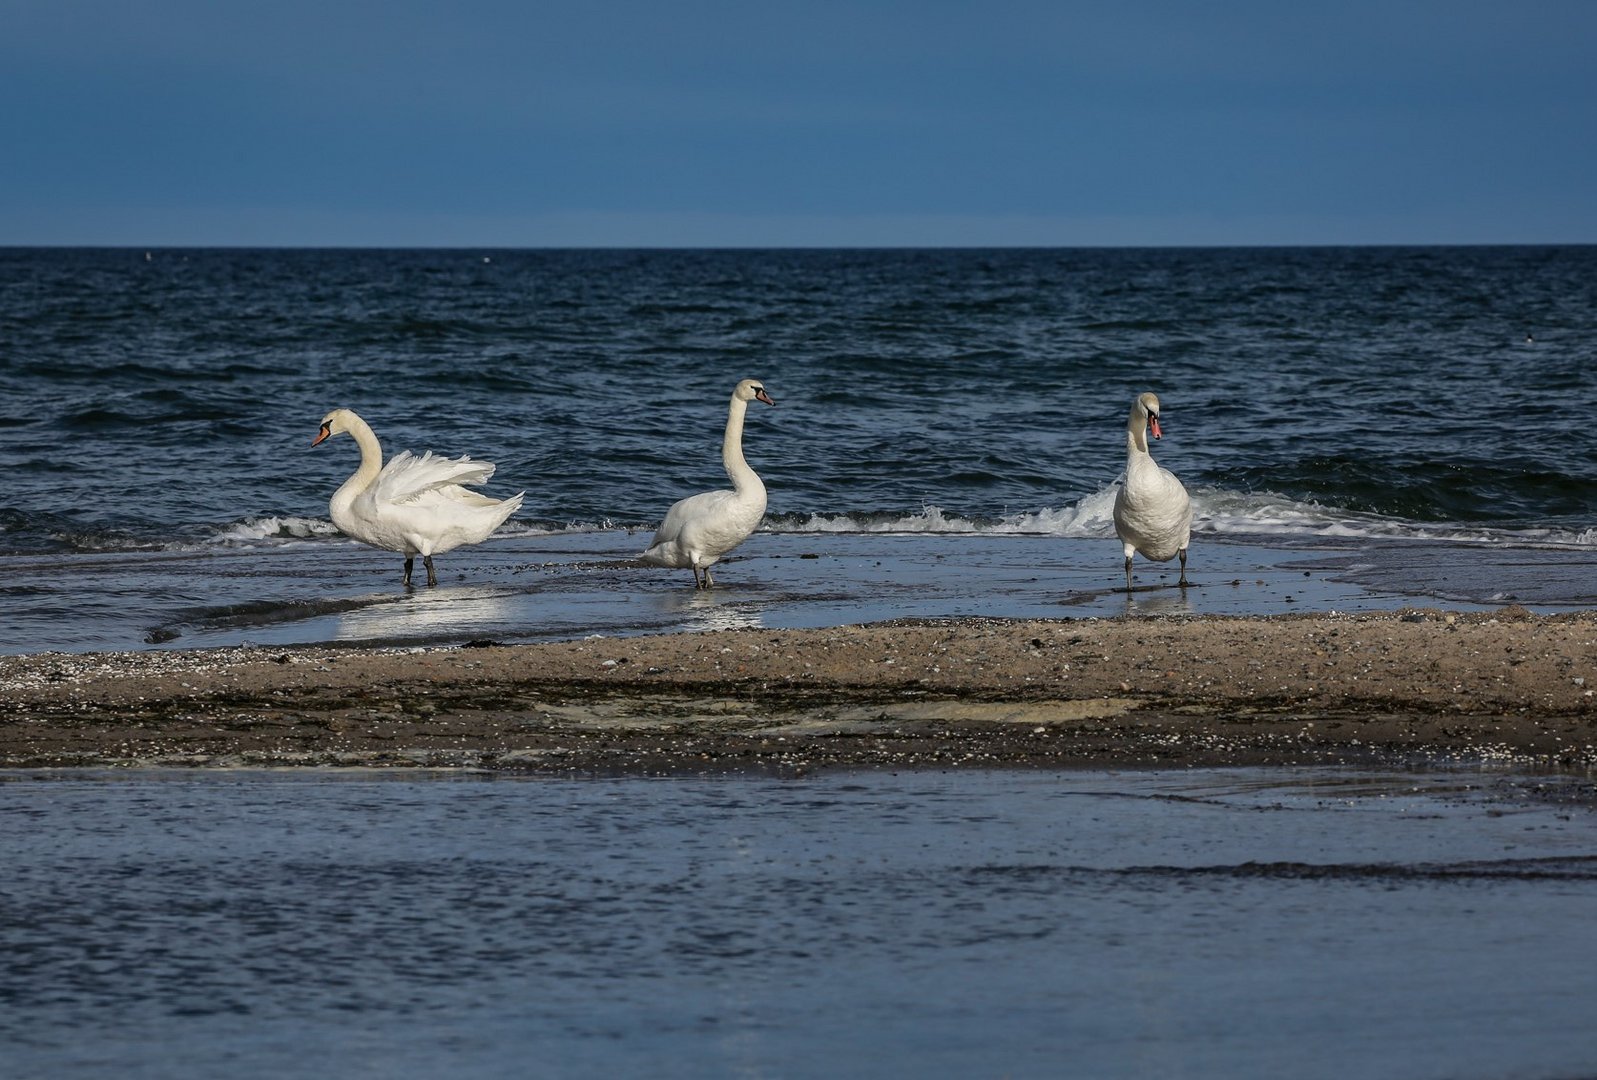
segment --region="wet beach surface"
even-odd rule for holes
[[[1125,594],[1117,542],[1024,535],[760,534],[716,568],[716,589],[695,591],[688,572],[646,567],[635,561],[648,535],[617,530],[508,537],[439,558],[439,588],[400,588],[400,557],[348,542],[312,541],[236,548],[0,557],[7,602],[0,653],[109,651],[319,643],[445,645],[484,639],[521,642],[590,636],[751,628],[809,628],[910,618],[1098,618],[1157,615],[1266,615],[1295,612],[1356,612],[1432,606],[1468,611],[1519,604],[1544,613],[1597,607],[1597,548],[1519,548],[1331,538],[1272,546],[1204,538],[1193,542],[1189,589],[1176,589],[1176,565],[1137,562],[1135,593]]]

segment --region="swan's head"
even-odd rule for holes
[[[1133,411],[1148,428],[1153,438],[1157,441],[1163,437],[1160,425],[1160,403],[1158,398],[1153,392],[1145,392],[1137,398]]]
[[[758,380],[744,379],[735,387],[733,398],[745,402],[757,400],[774,407],[775,402],[768,394],[762,384]]]
[[[311,445],[315,446],[333,435],[349,432],[350,428],[350,421],[355,415],[351,410],[341,408],[332,410],[323,418],[318,435],[314,438]]]

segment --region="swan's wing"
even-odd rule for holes
[[[1181,481],[1170,471],[1161,467],[1160,472],[1165,485],[1166,497],[1173,506],[1179,507],[1189,520],[1191,516],[1190,496]]]
[[[651,542],[650,548],[678,539],[686,526],[697,520],[715,516],[721,507],[736,496],[732,490],[717,490],[697,494],[680,500],[671,506]]]
[[[446,485],[441,487],[429,489],[412,497],[412,501],[420,503],[427,502],[446,502],[473,507],[485,507],[498,506],[503,500],[493,498],[457,485]]]
[[[392,457],[380,472],[371,490],[373,499],[379,503],[398,503],[412,500],[424,493],[452,486],[482,484],[494,474],[495,467],[492,463],[475,461],[466,456],[455,459],[440,457],[427,450],[419,459],[406,450]]]

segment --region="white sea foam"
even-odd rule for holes
[[[202,544],[175,543],[166,546],[174,550],[201,549],[214,546],[243,547],[287,542],[340,538],[342,534],[330,520],[288,515],[269,515],[245,518],[221,527]],[[607,520],[596,523],[569,523],[557,526],[512,520],[501,526],[495,533],[496,537],[525,536],[544,536],[567,533],[601,532],[624,527]]]
[[[1193,489],[1194,534],[1260,541],[1404,539],[1521,546],[1597,547],[1597,527],[1583,529],[1490,527],[1476,524],[1419,522],[1348,510],[1269,493]],[[1036,535],[1086,539],[1111,539],[1115,534],[1111,511],[1118,485],[1110,485],[1071,504],[988,516],[961,513],[929,503],[916,512],[857,512],[774,515],[767,519],[764,530],[773,533]],[[220,546],[243,547],[338,538],[338,529],[326,519],[270,514],[229,523],[201,544],[172,543],[163,546],[169,550]],[[554,523],[510,520],[496,532],[499,537],[532,537],[635,529],[647,531],[653,526],[606,521]]]
[[[321,519],[291,516],[271,515],[247,518],[223,527],[208,542],[226,546],[247,546],[270,540],[274,541],[316,539],[338,535],[338,531],[331,521]]]
[[[1432,523],[1393,518],[1291,499],[1271,493],[1246,493],[1214,489],[1193,490],[1194,533],[1265,541],[1328,539],[1409,539],[1483,544],[1597,547],[1597,527],[1579,531],[1571,529],[1490,527],[1465,523]],[[1115,536],[1112,512],[1117,485],[1111,485],[1072,504],[1006,514],[995,518],[962,515],[931,504],[914,513],[819,514],[767,520],[768,531],[790,533],[899,533],[1048,535],[1103,540]]]
[[[925,506],[919,513],[904,515],[890,513],[874,514],[835,514],[813,513],[801,520],[790,522],[779,519],[768,520],[767,527],[770,531],[801,533],[972,533],[984,530],[976,520],[947,515],[939,506]]]
[[[499,537],[510,536],[544,536],[564,534],[605,532],[636,528],[641,529],[645,526],[620,523],[607,518],[597,522],[577,522],[573,521],[555,525],[513,519],[508,521],[497,530],[494,535]]]

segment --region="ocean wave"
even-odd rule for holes
[[[773,532],[810,533],[903,533],[1052,535],[1102,539],[1114,535],[1112,516],[1114,488],[1087,497],[1072,506],[1014,513],[994,517],[953,513],[935,505],[927,505],[917,512],[856,512],[777,515],[767,519],[766,529]]]
[[[1597,526],[1522,525],[1416,521],[1295,499],[1274,493],[1193,488],[1193,535],[1265,544],[1348,543],[1373,540],[1449,542],[1503,546],[1597,548]],[[285,514],[254,515],[215,525],[194,524],[177,529],[144,523],[124,527],[80,524],[60,516],[0,508],[0,554],[34,554],[61,550],[83,554],[127,552],[198,552],[350,541],[326,518]],[[1111,485],[1070,504],[984,516],[926,503],[919,510],[804,512],[768,515],[761,531],[777,534],[1027,535],[1096,540],[1114,539],[1112,512],[1117,486]],[[494,534],[499,540],[625,531],[651,533],[656,523],[601,520],[512,520]]]
[[[1578,529],[1543,526],[1487,525],[1482,523],[1417,521],[1290,499],[1273,493],[1244,493],[1214,490],[1194,492],[1194,533],[1270,539],[1395,540],[1419,540],[1481,544],[1590,547],[1597,546],[1597,529]]]
[[[338,535],[338,529],[329,520],[291,516],[268,515],[261,517],[249,517],[222,527],[217,533],[206,541],[207,545],[248,546],[269,540],[295,540],[316,539]]]
[[[1486,544],[1597,547],[1597,527],[1583,529],[1529,526],[1490,526],[1474,523],[1413,521],[1301,501],[1272,493],[1238,492],[1219,489],[1193,489],[1194,535],[1275,541],[1403,539]],[[1115,536],[1112,512],[1118,485],[1112,485],[1068,505],[994,516],[966,515],[929,504],[914,512],[855,512],[776,515],[767,519],[766,531],[781,533],[899,533],[1048,535],[1073,538],[1109,539]]]
[[[345,539],[334,524],[328,519],[285,515],[269,515],[257,517],[249,517],[219,527],[215,533],[198,544],[179,543],[173,546],[183,549],[197,549],[217,546],[244,547],[285,542]],[[498,538],[521,536],[537,537],[569,533],[604,532],[628,527],[608,520],[597,522],[574,522],[562,524],[513,520],[505,523],[493,534]]]

